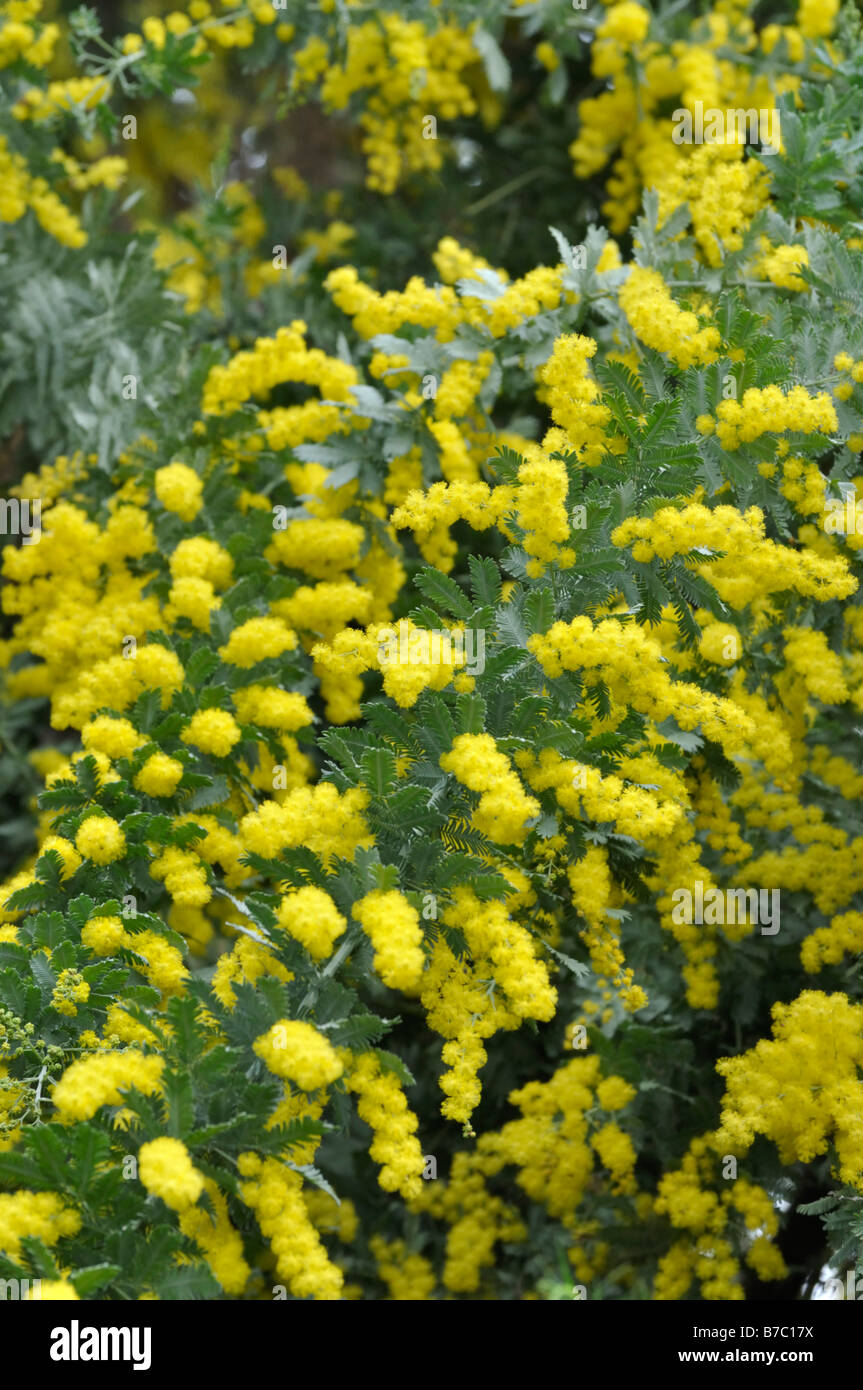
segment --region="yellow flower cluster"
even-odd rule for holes
[[[590,178],[612,160],[602,211],[613,234],[624,232],[639,211],[643,187],[658,191],[660,222],[687,203],[698,248],[708,265],[720,266],[724,253],[740,249],[744,229],[767,199],[768,177],[756,161],[744,158],[745,146],[738,130],[714,142],[707,134],[706,112],[717,109],[754,109],[774,120],[778,95],[799,90],[801,77],[793,71],[759,72],[750,54],[760,41],[767,54],[784,37],[794,63],[804,56],[803,26],[767,24],[758,36],[744,5],[717,6],[694,22],[687,37],[651,38],[647,9],[628,2],[611,5],[590,49],[592,72],[604,89],[579,103],[580,133],[569,148],[577,178]],[[680,143],[675,118],[682,109],[691,114],[697,100],[705,112],[705,143]],[[822,34],[833,32],[836,5],[824,6]]]
[[[602,1166],[609,1169],[614,1188],[621,1193],[633,1191],[636,1154],[629,1136],[612,1120],[597,1127],[591,1136],[587,1112],[594,1106],[595,1090],[600,1078],[600,1063],[596,1057],[576,1058],[564,1063],[547,1082],[531,1082],[510,1094],[509,1101],[521,1110],[521,1118],[505,1123],[498,1133],[482,1134],[477,1145],[478,1152],[491,1161],[484,1170],[490,1175],[509,1162],[517,1165],[517,1184],[534,1200],[542,1204],[550,1214],[569,1225],[595,1167],[594,1153]]]
[[[570,567],[575,559],[575,552],[563,543],[569,539],[570,528],[566,505],[569,482],[566,469],[560,461],[547,457],[538,449],[526,449],[527,458],[517,472],[517,521],[526,533],[524,547],[529,557],[527,572],[533,576],[541,575],[548,564],[554,563],[560,570]]]
[[[272,1026],[269,1031],[254,1042],[254,1050],[265,1063],[268,1069],[276,1075],[294,1082],[304,1091],[313,1091],[329,1085],[342,1074],[343,1068],[336,1051],[323,1035],[313,1025],[300,1021],[283,1019]]]
[[[304,844],[327,864],[334,855],[350,858],[358,848],[369,848],[374,842],[361,813],[369,799],[364,791],[352,789],[341,795],[331,783],[319,783],[311,787],[303,786],[290,791],[282,803],[267,800],[255,811],[243,817],[239,828],[244,847],[265,857],[275,858],[285,849]]]
[[[587,362],[596,354],[597,346],[595,340],[576,334],[563,334],[556,339],[551,355],[537,375],[546,390],[546,396],[554,421],[565,433],[572,449],[583,454],[585,464],[599,462],[599,448],[603,440],[609,410],[596,400],[601,394],[599,386],[588,373]]]
[[[237,353],[226,366],[213,366],[204,385],[202,408],[204,415],[225,415],[231,413],[252,397],[266,397],[278,385],[287,381],[318,387],[323,397],[334,400],[347,400],[350,389],[359,379],[356,369],[349,364],[328,356],[319,349],[307,347],[305,341],[306,323],[298,320],[278,330],[274,338],[259,338],[252,350]]]
[[[778,287],[800,292],[808,290],[807,282],[797,273],[800,267],[809,267],[808,252],[804,246],[783,244],[773,247],[763,238],[761,255],[757,264],[758,271]]]
[[[422,984],[422,1000],[429,1026],[446,1039],[441,1057],[448,1068],[439,1083],[446,1098],[440,1110],[445,1117],[461,1122],[470,1133],[470,1117],[480,1100],[481,1088],[477,1074],[488,1058],[482,1041],[501,1029],[514,1030],[526,1017],[545,1021],[553,1016],[557,998],[544,963],[538,958],[532,938],[500,902],[483,903],[468,888],[459,888],[443,916],[444,923],[462,932],[471,955],[466,959],[457,958],[441,935],[435,943]]]
[[[402,893],[395,890],[385,892],[375,891],[358,900],[353,907],[353,914],[363,927],[374,947],[374,966],[381,979],[388,987],[410,994],[418,993],[425,961],[422,949],[423,934],[418,914]]]
[[[567,670],[582,670],[587,684],[604,680],[615,699],[641,711],[657,723],[672,716],[682,728],[691,729],[700,725],[708,736],[721,744],[729,756],[741,750],[754,728],[752,721],[731,701],[715,696],[695,685],[674,681],[666,675],[659,646],[641,627],[607,618],[594,625],[588,617],[578,617],[570,623],[556,622],[547,633],[534,635],[528,641],[528,647],[548,676],[553,677]]]
[[[45,89],[34,87],[28,88],[12,108],[12,113],[18,120],[39,122],[48,121],[59,113],[68,111],[75,107],[89,109],[106,100],[110,94],[110,87],[104,78],[82,76],[49,83]]]
[[[59,1194],[48,1192],[33,1192],[19,1188],[15,1192],[0,1194],[0,1248],[9,1258],[16,1259],[21,1255],[21,1240],[26,1237],[39,1239],[49,1246],[55,1245],[61,1238],[73,1235],[81,1228],[81,1217]]]
[[[238,1188],[243,1202],[255,1213],[262,1233],[269,1242],[276,1261],[276,1273],[280,1279],[284,1279],[296,1298],[312,1297],[317,1300],[331,1301],[340,1299],[343,1283],[342,1272],[330,1260],[311,1221],[302,1195],[303,1177],[272,1158],[262,1159],[253,1152],[239,1155],[238,1166],[243,1180]]]
[[[619,303],[637,338],[656,351],[667,353],[680,368],[703,365],[717,360],[720,343],[719,331],[714,327],[699,328],[696,314],[678,307],[658,271],[634,264],[619,292]]]
[[[633,984],[633,971],[626,967],[614,920],[607,915],[612,899],[612,883],[605,851],[599,846],[590,846],[581,860],[568,868],[567,876],[572,892],[572,903],[587,922],[587,928],[580,933],[589,953],[592,966],[601,987],[607,979],[619,991],[624,1008],[629,1012],[635,1012],[649,1001],[643,989]]]
[[[658,1262],[653,1297],[661,1301],[686,1298],[693,1281],[697,1281],[702,1299],[741,1301],[745,1296],[740,1279],[741,1267],[728,1238],[736,1211],[743,1217],[747,1233],[744,1260],[762,1281],[782,1279],[789,1274],[781,1253],[773,1241],[779,1226],[776,1210],[767,1192],[744,1177],[725,1184],[716,1172],[717,1155],[727,1161],[717,1135],[707,1134],[692,1140],[679,1168],[663,1175],[653,1207],[657,1214],[666,1215],[674,1228],[688,1232],[688,1237],[674,1243]]]
[[[817,973],[825,965],[838,963],[846,953],[859,954],[863,949],[863,913],[851,911],[835,916],[827,928],[819,928],[809,934],[802,943],[800,955],[802,965],[808,973]]]
[[[52,1099],[61,1120],[66,1123],[89,1119],[104,1105],[118,1106],[122,1104],[121,1088],[134,1088],[147,1095],[160,1091],[160,1078],[165,1064],[163,1058],[153,1055],[146,1055],[137,1050],[129,1049],[121,1052],[108,1052],[79,1059],[67,1068],[53,1090]]]
[[[455,1293],[472,1293],[479,1289],[482,1270],[494,1265],[496,1245],[500,1242],[523,1242],[527,1236],[527,1229],[516,1208],[488,1190],[483,1176],[486,1171],[495,1171],[501,1166],[495,1157],[485,1157],[475,1153],[459,1152],[454,1155],[449,1179],[428,1183],[410,1205],[415,1209],[447,1222],[446,1252],[442,1278],[445,1288]]]
[[[211,1213],[196,1205],[188,1205],[180,1209],[179,1224],[183,1233],[195,1241],[225,1293],[236,1297],[242,1294],[252,1271],[244,1257],[242,1237],[231,1223],[225,1198],[213,1179],[204,1177],[203,1186],[211,1205]]]
[[[740,401],[730,399],[721,401],[716,411],[716,421],[711,415],[699,416],[696,424],[702,435],[715,433],[724,450],[735,451],[743,443],[754,441],[766,433],[781,433],[785,431],[809,434],[822,432],[828,435],[838,428],[835,408],[829,394],[822,392],[812,396],[804,386],[793,386],[786,392],[776,385],[763,388],[748,387]]]
[[[77,1004],[86,1002],[90,994],[90,986],[75,969],[68,968],[61,971],[52,994],[51,1004],[56,1011],[66,1016],[73,1017],[77,1015]]]
[[[303,945],[316,960],[323,960],[330,955],[336,940],[346,930],[347,922],[327,893],[313,886],[305,886],[282,897],[278,911],[278,925]]]
[[[403,1240],[386,1241],[380,1235],[373,1235],[369,1242],[369,1248],[375,1260],[378,1276],[386,1284],[392,1299],[398,1301],[427,1301],[437,1285],[436,1276],[431,1262],[421,1254],[409,1251]]]
[[[440,766],[446,772],[452,773],[461,784],[481,796],[472,818],[473,825],[490,839],[501,845],[523,843],[541,808],[536,800],[526,794],[518,776],[512,769],[506,756],[499,751],[491,734],[461,734],[456,737],[449,752],[440,757]]]
[[[863,1192],[863,1086],[859,1073],[863,1066],[863,1006],[852,1004],[846,995],[806,990],[790,1003],[773,1005],[773,1040],[761,1039],[749,1053],[717,1062],[717,1068],[727,1084],[716,1142],[739,1154],[747,1151],[759,1133],[776,1143],[782,1163],[809,1162],[826,1151],[831,1140],[835,1145],[839,1163],[838,1178]]]
[[[187,1148],[179,1139],[165,1136],[142,1145],[138,1156],[140,1181],[147,1190],[160,1198],[172,1209],[180,1211],[197,1202],[204,1189],[204,1177],[193,1165]]]
[[[63,245],[79,249],[87,243],[87,235],[78,219],[52,189],[45,178],[31,176],[25,158],[10,148],[7,137],[0,134],[0,223],[13,223],[19,221],[30,208],[40,226]]]
[[[346,1088],[358,1095],[357,1109],[359,1116],[369,1124],[374,1136],[369,1151],[371,1157],[380,1164],[379,1185],[387,1192],[399,1192],[406,1200],[415,1197],[422,1190],[423,1153],[415,1134],[419,1123],[409,1107],[398,1079],[391,1071],[385,1070],[375,1053],[367,1052],[352,1059],[346,1054],[349,1067],[345,1080]]]
[[[446,23],[430,33],[420,20],[410,21],[394,13],[383,13],[379,18],[348,28],[345,63],[329,63],[326,46],[315,38],[295,54],[295,82],[298,87],[309,85],[326,69],[320,93],[327,108],[344,111],[355,92],[367,91],[359,121],[363,134],[362,147],[367,159],[367,186],[384,193],[391,193],[407,172],[439,169],[443,161],[437,142],[437,131],[428,125],[428,113],[435,113],[435,119],[449,120],[476,112],[476,102],[472,89],[463,79],[464,70],[475,65],[478,56],[468,33]]]
[[[612,531],[612,545],[631,545],[633,558],[646,564],[654,558],[668,559],[675,555],[695,556],[694,552],[712,550],[720,557],[695,566],[732,608],[741,609],[767,594],[791,590],[820,601],[849,596],[858,586],[843,556],[826,558],[806,546],[795,550],[766,539],[764,514],[754,506],[743,513],[724,504],[711,509],[697,502],[679,508],[660,508],[650,517],[630,518]]]

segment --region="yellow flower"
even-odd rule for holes
[[[203,484],[197,473],[187,465],[176,461],[156,471],[154,479],[154,488],[157,498],[167,510],[176,514],[184,521],[191,521],[197,516],[202,506]]]
[[[122,1102],[121,1088],[134,1088],[147,1095],[160,1090],[160,1078],[165,1064],[162,1058],[130,1049],[124,1052],[107,1052],[83,1058],[73,1063],[66,1069],[54,1088],[52,1099],[63,1122],[89,1119],[104,1105],[120,1106]]]
[[[240,728],[231,714],[226,711],[211,708],[197,711],[192,717],[180,737],[183,742],[194,746],[204,753],[210,753],[218,757],[226,757],[242,737]]]
[[[166,797],[172,795],[183,775],[184,768],[181,762],[163,753],[155,753],[150,756],[135,776],[134,783],[137,789],[152,797]]]
[[[312,1025],[300,1021],[282,1020],[254,1042],[254,1050],[274,1074],[293,1081],[303,1090],[315,1090],[328,1085],[342,1075],[343,1067],[336,1051],[323,1035]]]
[[[405,897],[395,889],[385,892],[373,891],[355,903],[352,911],[370,938],[375,950],[374,965],[384,984],[410,994],[418,992],[425,960],[421,947],[423,934],[418,914]]]
[[[138,1172],[141,1183],[150,1192],[161,1198],[172,1209],[180,1211],[197,1202],[204,1188],[204,1177],[193,1165],[186,1146],[179,1139],[171,1137],[162,1137],[141,1146],[138,1157],[139,1163]]]
[[[278,912],[278,925],[303,944],[315,960],[323,960],[331,954],[335,940],[347,929],[347,921],[338,910],[331,897],[319,888],[309,885],[299,889],[282,898]]]
[[[78,851],[82,856],[100,865],[105,865],[124,857],[126,852],[126,838],[120,826],[112,817],[101,815],[93,815],[83,821],[76,835],[75,844]]]

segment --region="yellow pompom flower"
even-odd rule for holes
[[[219,649],[219,656],[228,664],[247,669],[266,659],[281,656],[285,651],[295,649],[297,645],[296,635],[281,620],[271,617],[252,618],[233,630],[226,645]]]
[[[112,760],[129,756],[145,741],[129,720],[102,715],[87,722],[82,729],[81,736],[85,749],[103,753]]]
[[[161,1057],[146,1055],[132,1048],[122,1052],[107,1052],[82,1058],[74,1062],[66,1069],[54,1088],[52,1100],[63,1123],[90,1119],[104,1105],[118,1106],[122,1104],[121,1088],[134,1088],[148,1095],[161,1090],[160,1078],[165,1064]]]
[[[301,1021],[281,1020],[253,1043],[254,1052],[265,1062],[268,1069],[276,1075],[292,1081],[303,1090],[310,1091],[329,1085],[343,1073],[343,1066],[336,1051],[323,1035],[312,1025]]]
[[[699,651],[703,658],[711,663],[722,666],[731,666],[740,660],[742,652],[742,641],[738,629],[727,623],[715,622],[708,625],[704,630],[699,641]]]
[[[127,944],[127,935],[125,927],[121,919],[115,916],[97,916],[89,920],[83,928],[81,934],[82,943],[94,954],[100,956],[107,956],[115,953]]]
[[[274,728],[283,732],[292,733],[310,724],[315,718],[305,698],[296,692],[258,685],[254,685],[233,693],[232,698],[238,717],[243,723],[254,724],[267,728]]]
[[[197,473],[189,466],[176,461],[156,471],[154,479],[154,490],[157,498],[167,510],[176,514],[184,521],[192,521],[198,514],[202,506],[203,483]]]
[[[152,797],[167,797],[173,794],[183,775],[184,768],[181,762],[163,753],[156,753],[150,756],[135,776],[134,784],[137,789]]]
[[[636,1088],[619,1076],[611,1076],[601,1080],[596,1089],[597,1102],[605,1110],[611,1112],[624,1108],[636,1095]]]
[[[240,740],[242,736],[239,726],[231,714],[226,711],[212,708],[197,711],[181,735],[182,742],[193,745],[203,752],[212,754],[219,757],[225,757]]]
[[[181,540],[170,557],[169,564],[173,581],[191,578],[204,580],[212,585],[214,589],[224,589],[231,583],[233,575],[233,559],[229,552],[212,539],[202,536],[194,536]]]
[[[126,850],[126,838],[118,822],[109,816],[90,816],[81,825],[76,835],[75,844],[78,851],[82,856],[100,865],[105,865],[124,857]]]
[[[374,891],[353,905],[353,913],[370,938],[375,949],[374,966],[382,980],[388,987],[412,994],[417,992],[420,986],[425,959],[422,949],[423,932],[417,912],[403,895],[394,889],[388,892]]]
[[[0,1248],[9,1259],[17,1260],[21,1252],[21,1241],[26,1237],[34,1237],[53,1247],[61,1238],[75,1235],[81,1227],[81,1219],[77,1211],[66,1205],[63,1197],[53,1192],[32,1192],[23,1188],[12,1192],[0,1194]]]
[[[278,912],[278,924],[303,945],[316,960],[323,960],[331,954],[335,941],[346,929],[347,923],[330,896],[319,888],[308,885],[282,898]]]
[[[174,652],[158,643],[153,642],[139,648],[135,657],[134,666],[135,675],[145,688],[163,690],[162,707],[167,707],[172,693],[181,689],[184,681],[184,671],[182,665]]]
[[[165,1136],[144,1144],[140,1148],[138,1157],[139,1163],[138,1170],[140,1181],[149,1192],[159,1197],[172,1209],[180,1211],[197,1202],[204,1188],[204,1177],[193,1165],[187,1148],[179,1139]]]

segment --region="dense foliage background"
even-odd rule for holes
[[[829,1],[693,4],[542,0],[342,0],[82,6],[2,0],[0,26],[0,479],[5,487],[0,708],[0,1272],[6,1297],[39,1278],[42,1297],[117,1299],[803,1299],[863,1276],[863,814],[863,618],[859,589],[863,428],[863,39],[858,8]],[[767,124],[678,144],[679,114],[747,109]],[[762,914],[738,920],[736,891]]]

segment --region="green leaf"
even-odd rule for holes
[[[42,1240],[33,1236],[24,1236],[21,1240],[21,1246],[28,1257],[30,1267],[37,1278],[52,1281],[59,1280],[62,1276],[52,1253]]]
[[[495,608],[500,602],[502,589],[500,572],[494,561],[488,557],[469,555],[468,562],[472,578],[471,589],[475,602]]]
[[[524,613],[531,635],[546,633],[554,621],[555,611],[554,596],[551,590],[546,588],[529,592],[524,604]]]
[[[27,964],[30,954],[26,947],[10,942],[0,942],[0,968],[6,967],[21,968]]]
[[[380,1063],[382,1070],[394,1074],[405,1088],[416,1084],[416,1080],[401,1058],[390,1052],[375,1047],[373,1050]]]
[[[227,778],[221,775],[215,775],[207,780],[207,784],[199,788],[183,801],[183,810],[188,811],[193,811],[209,807],[222,805],[229,797],[232,792]]]
[[[552,956],[581,982],[585,982],[591,978],[592,972],[589,966],[556,949],[543,939],[543,944]]]
[[[194,1097],[191,1078],[189,1073],[171,1070],[163,1074],[163,1091],[168,1133],[174,1138],[185,1139],[194,1122]]]
[[[260,1118],[248,1112],[243,1112],[228,1120],[203,1126],[188,1133],[185,1142],[190,1149],[205,1149],[213,1140],[227,1135],[233,1131],[257,1125]]]
[[[699,734],[685,731],[680,729],[673,717],[668,717],[663,723],[656,726],[657,730],[667,741],[676,745],[688,753],[695,753],[702,747],[704,740]]]
[[[353,1014],[345,1019],[326,1025],[326,1034],[333,1045],[348,1047],[354,1050],[359,1050],[383,1036],[398,1021],[384,1019],[372,1014]]]
[[[834,1209],[839,1205],[839,1197],[837,1193],[832,1193],[811,1203],[798,1204],[795,1209],[802,1214],[815,1216],[821,1215]]]
[[[497,41],[489,31],[477,26],[472,36],[473,45],[481,56],[490,87],[496,92],[504,92],[508,90],[511,79],[510,66]]]
[[[86,924],[92,914],[95,904],[93,899],[85,895],[79,895],[68,904],[66,910],[70,918],[82,927]]]
[[[204,685],[220,664],[220,660],[217,654],[205,645],[200,645],[185,664],[186,681],[192,688],[198,688]]]
[[[39,1165],[31,1158],[22,1153],[10,1152],[0,1152],[0,1182],[15,1187],[33,1188],[38,1190],[52,1186],[51,1179],[43,1175]]]
[[[296,1165],[290,1162],[288,1166],[300,1173],[309,1181],[334,1199],[340,1205],[339,1198],[331,1185],[314,1165]]]
[[[462,693],[457,696],[456,705],[456,713],[462,732],[474,734],[483,733],[487,712],[486,701],[476,693]]]
[[[396,758],[387,748],[369,748],[362,756],[360,764],[362,772],[362,781],[367,790],[378,799],[384,798],[397,783],[397,771]]]
[[[170,1268],[154,1280],[154,1287],[160,1299],[166,1301],[180,1301],[210,1299],[217,1298],[222,1291],[221,1286],[211,1272],[208,1266],[200,1262]]]
[[[108,1263],[103,1263],[85,1267],[71,1272],[67,1277],[74,1287],[80,1298],[84,1298],[112,1282],[122,1271],[121,1266]]]
[[[466,620],[471,616],[472,605],[457,583],[449,576],[432,566],[427,566],[414,575],[414,582],[427,598],[437,605],[445,613],[449,613],[462,620]]]

